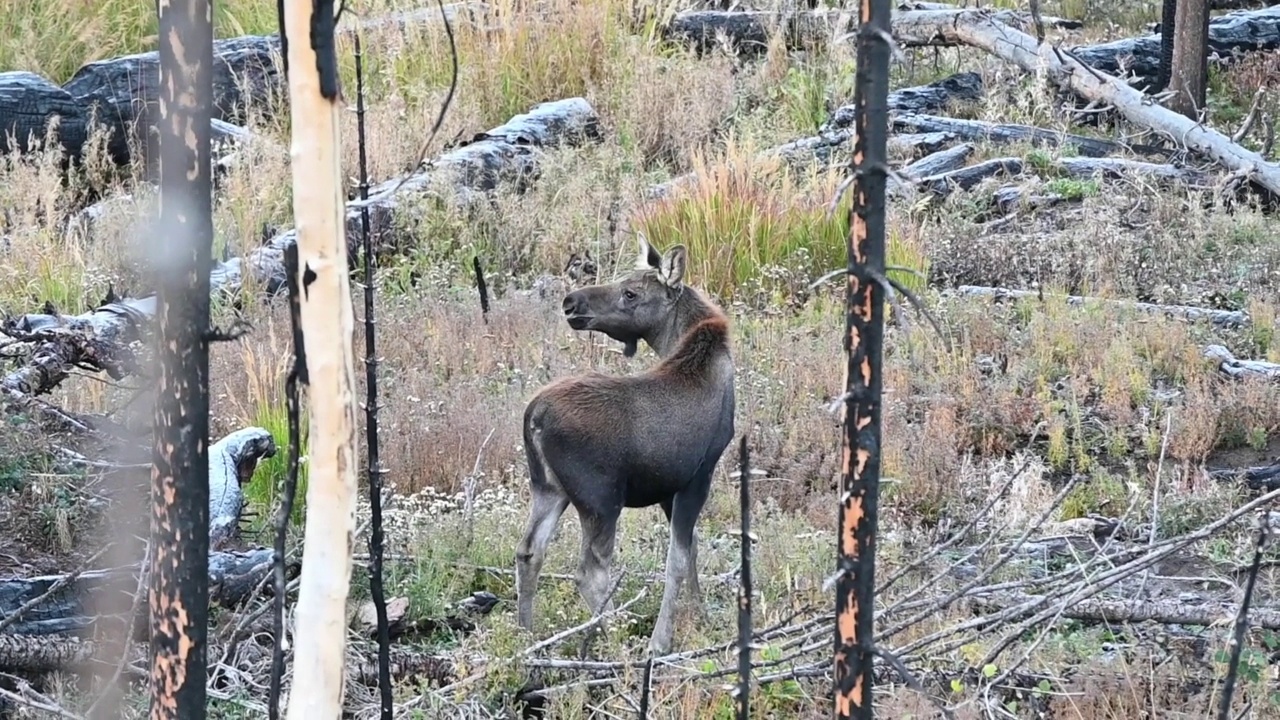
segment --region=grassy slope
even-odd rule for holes
[[[757,466],[767,471],[755,495],[757,627],[831,601],[821,585],[830,563],[839,428],[823,406],[840,391],[839,297],[798,293],[822,269],[841,262],[840,223],[822,216],[840,170],[785,175],[751,160],[754,150],[811,133],[830,107],[849,101],[849,49],[790,56],[776,49],[759,64],[735,71],[727,57],[695,58],[652,41],[640,10],[660,15],[665,7],[606,0],[542,5],[558,19],[508,15],[504,31],[457,27],[462,78],[440,138],[474,133],[546,99],[582,94],[599,110],[609,135],[602,147],[549,154],[543,179],[524,197],[504,196],[481,218],[428,206],[411,233],[418,249],[383,272],[378,311],[383,369],[383,459],[400,494],[387,549],[416,558],[391,568],[393,593],[408,596],[413,617],[432,617],[475,588],[513,598],[510,576],[477,568],[508,569],[526,508],[519,419],[524,402],[547,379],[589,367],[624,372],[653,360],[645,353],[631,363],[562,325],[555,305],[516,294],[536,273],[556,272],[569,252],[589,248],[607,276],[631,255],[629,236],[608,229],[618,211],[662,244],[679,239],[691,245],[691,278],[715,290],[734,312],[739,372],[739,427],[751,430]],[[1280,360],[1273,338],[1280,230],[1249,209],[1229,216],[1195,198],[1130,182],[1081,185],[1078,205],[983,226],[974,190],[932,210],[899,204],[890,209],[893,262],[929,271],[934,287],[927,292],[951,347],[919,321],[891,328],[886,355],[882,572],[887,574],[956,530],[985,503],[1000,477],[1031,459],[986,532],[1015,537],[1070,477],[1076,480],[1053,519],[1131,512],[1130,526],[1154,526],[1161,538],[1198,526],[1242,500],[1238,489],[1206,481],[1200,469],[1216,452],[1240,464],[1265,460],[1280,427],[1280,390],[1257,382],[1223,383],[1199,357],[1200,344],[1222,341],[1244,357]],[[102,296],[108,282],[137,277],[129,207],[107,218],[90,239],[62,237],[52,219],[77,202],[76,187],[61,188],[51,159],[0,168],[0,200],[13,250],[0,270],[0,307],[14,313],[45,299],[73,312]],[[370,170],[375,181],[404,172],[430,126],[448,84],[448,48],[437,27],[368,36]],[[0,41],[0,69],[29,68],[62,82],[84,61],[155,47],[150,3],[113,1],[52,6],[2,0],[0,14],[18,30]],[[220,434],[251,422],[283,433],[281,389],[288,314],[250,303],[251,336],[213,349],[214,432]],[[1125,717],[1135,711],[1198,713],[1206,699],[1167,697],[1146,688],[1143,651],[1100,656],[1115,632],[1067,625],[1034,648],[1030,666],[1053,674],[1068,666],[1128,680],[1098,703],[1060,695],[1057,717]],[[938,287],[956,283],[1030,285],[1081,292],[1249,308],[1255,328],[1230,334],[1103,309],[992,307],[941,296]],[[1067,128],[1038,83],[971,51],[922,51],[893,74],[896,88],[972,67],[983,71],[990,96],[965,115]],[[215,207],[219,240],[237,253],[253,245],[262,223],[290,223],[287,160],[263,151],[231,176]],[[617,595],[628,600],[662,567],[666,538],[661,513],[655,508],[624,514],[617,564],[628,572]],[[703,575],[720,575],[736,567],[736,499],[723,467],[701,528]],[[528,644],[506,602],[472,636],[429,644],[501,658]],[[734,610],[734,586],[707,580],[709,618],[681,626],[681,649],[728,641]],[[729,700],[718,684],[667,685],[655,692],[665,717],[723,716]],[[586,619],[571,581],[551,578],[538,596],[539,636]],[[1239,529],[1194,547],[1185,562],[1213,578],[1246,555],[1249,538]],[[219,34],[262,33],[274,27],[273,1],[217,2]],[[809,716],[826,685],[791,682],[763,689],[756,705],[788,717]],[[605,639],[606,656],[636,656],[658,608],[652,592]],[[1250,65],[1215,79],[1212,123],[1237,119],[1260,70]],[[102,411],[130,396],[131,389],[74,377],[54,399],[73,410]],[[688,199],[639,208],[642,188],[691,169],[706,179]],[[467,273],[479,252],[499,293],[488,328],[480,329]],[[568,513],[545,572],[571,575],[576,561],[576,517]],[[941,667],[969,664],[984,654],[981,640],[930,659]],[[585,689],[560,695],[558,717],[584,717]],[[266,503],[283,463],[262,467],[252,497]],[[456,495],[470,477],[480,490],[470,528]],[[50,513],[42,535],[73,545],[65,514]],[[520,669],[492,672],[483,689],[496,693],[518,686]],[[914,592],[932,573],[912,572],[882,600],[886,604]],[[355,119],[344,117],[344,167],[356,168]],[[964,617],[944,612],[894,642],[903,642]],[[285,122],[267,118],[255,129],[286,144]],[[903,691],[883,700],[902,714],[918,700]],[[364,16],[416,2],[360,3]],[[1147,19],[1127,6],[1116,17],[1130,28]],[[1078,16],[1084,8],[1046,3],[1046,13]],[[1178,672],[1203,676],[1217,668],[1189,661]],[[1265,576],[1258,602],[1270,601],[1274,577]],[[823,662],[826,635],[805,658]],[[979,158],[1030,151],[981,148]],[[15,474],[32,473],[38,459],[13,465]],[[1006,572],[1043,571],[1029,560]],[[619,700],[591,696],[621,713]],[[1125,34],[1090,29],[1083,38]],[[1169,582],[1168,593],[1198,587]],[[1209,647],[1225,647],[1215,630]]]

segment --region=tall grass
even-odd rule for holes
[[[635,227],[660,248],[681,242],[689,248],[692,263],[691,274],[710,291],[725,299],[760,292],[776,302],[782,294],[797,292],[821,274],[847,264],[849,194],[834,209],[830,206],[844,173],[840,167],[807,174],[790,169],[776,158],[756,155],[732,142],[718,163],[701,154],[694,154],[694,180],[669,196],[639,209]],[[887,236],[887,264],[927,273],[927,258],[921,244],[913,237],[891,228]],[[910,271],[897,270],[895,278],[911,289],[920,289],[924,282]]]
[[[277,340],[274,325],[270,323],[267,327],[268,340],[266,348],[244,339],[240,341],[245,383],[243,392],[230,393],[242,426],[258,426],[271,433],[280,450],[275,456],[261,460],[252,480],[243,488],[247,501],[258,509],[269,512],[274,507],[287,476],[288,464],[288,419],[284,388],[291,356]],[[308,473],[305,461],[309,447],[307,405],[305,397],[300,397],[300,456],[304,461],[300,462],[297,488],[291,519],[292,524],[300,525],[305,516]],[[269,515],[264,511],[265,522],[269,522]]]

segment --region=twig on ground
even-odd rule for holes
[[[20,677],[6,673],[0,673],[0,676],[14,683],[20,689],[17,693],[0,687],[0,697],[21,705],[62,718],[70,720],[82,720],[82,716],[69,712],[53,700],[35,690],[28,681]]]
[[[1238,676],[1239,663],[1248,627],[1248,612],[1259,570],[1266,541],[1270,533],[1267,514],[1263,513],[1259,518],[1253,559],[1247,578],[1243,595],[1235,621],[1228,670],[1225,677],[1220,703],[1219,720],[1229,720],[1233,693]]]

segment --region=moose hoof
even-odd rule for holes
[[[655,635],[650,638],[649,646],[651,653],[654,657],[661,657],[669,654],[672,648],[672,639],[670,636],[662,637]]]

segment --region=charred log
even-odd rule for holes
[[[142,568],[141,563],[130,566],[82,573],[73,579],[60,575],[0,580],[0,616],[9,616],[28,603],[44,595],[58,585],[48,596],[25,611],[21,618],[5,629],[7,634],[34,636],[65,635],[88,638],[100,621],[113,619],[141,632],[145,640],[147,609],[146,603],[140,603],[135,618],[115,618],[98,614],[97,607],[131,607],[132,597],[107,597],[111,594],[130,594],[138,587],[137,578]],[[211,552],[209,558],[210,600],[224,607],[235,607],[248,599],[270,571],[273,551],[268,548],[239,552]],[[297,564],[290,569],[296,574]]]
[[[1180,183],[1190,188],[1203,188],[1211,186],[1207,175],[1197,170],[1168,164],[1149,163],[1119,158],[1089,158],[1069,157],[1052,159],[1041,169],[1074,178],[1102,178],[1115,179],[1130,175],[1136,175],[1155,181]],[[987,178],[1005,175],[1011,176],[1020,174],[1029,169],[1027,163],[1022,158],[1007,157],[988,160],[972,166],[928,176],[919,177],[919,186],[939,197],[944,197],[957,190],[968,191]]]
[[[389,180],[370,189],[368,201],[355,200],[347,204],[345,236],[352,265],[363,240],[360,208],[368,206],[371,238],[375,254],[387,254],[402,249],[396,239],[396,222],[406,198],[430,193],[443,187],[444,194],[463,201],[508,182],[520,193],[538,178],[541,152],[560,146],[574,146],[588,140],[597,141],[601,138],[597,114],[584,98],[570,98],[541,104],[495,128],[477,134],[468,141],[429,162],[406,177]],[[265,287],[267,293],[274,294],[285,288],[284,248],[296,242],[296,231],[290,229],[271,238],[262,246],[244,257],[216,263],[212,275],[212,287],[224,290],[239,289],[246,271]]]
[[[83,315],[65,316],[55,312],[27,314],[7,321],[0,328],[0,332],[18,341],[31,343],[34,347],[26,364],[0,379],[0,387],[9,392],[34,397],[48,392],[55,387],[76,367],[105,372],[114,379],[119,380],[138,371],[137,346],[155,313],[155,298],[115,300]]]
[[[985,92],[981,76],[973,72],[961,72],[924,85],[899,89],[890,93],[888,99],[888,108],[891,112],[912,115],[932,113],[947,110],[955,103],[980,100]],[[846,105],[835,110],[823,128],[823,132],[850,128],[855,112],[852,105]],[[936,130],[925,130],[922,132],[936,132]]]
[[[145,129],[153,125],[158,98],[159,55],[153,51],[89,63],[79,69],[63,87],[80,105],[87,116],[94,117],[110,131],[108,150],[117,163],[126,164],[131,160],[130,141],[152,149],[147,151],[148,158],[153,156],[154,143]],[[268,104],[280,86],[280,70],[278,64],[279,42],[276,36],[245,36],[217,41],[214,45],[213,92],[213,119],[239,124],[246,120],[247,107]]]
[[[87,117],[81,104],[66,90],[33,73],[24,71],[0,72],[0,155],[12,153],[26,153],[42,145],[51,122],[56,123],[56,141],[61,143],[70,157],[80,157],[87,138]]]
[[[1243,53],[1280,49],[1280,7],[1273,6],[1263,9],[1234,12],[1210,19],[1209,28],[1209,53],[1220,58],[1230,58]],[[1138,87],[1155,86],[1160,78],[1162,36],[1154,34],[1145,37],[1124,39],[1101,44],[1074,48],[1070,51],[1076,58],[1095,69],[1114,75],[1133,74],[1129,82]]]
[[[1280,462],[1265,466],[1242,468],[1222,468],[1209,470],[1209,476],[1216,480],[1223,481],[1240,482],[1251,489],[1269,492],[1280,487]],[[1276,366],[1279,371],[1280,366]]]
[[[764,53],[773,39],[777,36],[788,50],[819,47],[832,41],[852,42],[857,26],[856,14],[836,9],[813,9],[790,13],[762,10],[695,10],[678,12],[662,30],[667,41],[691,47],[698,53],[712,52],[723,42],[743,57],[755,57]],[[951,45],[955,42],[933,37],[918,37],[908,32],[899,32],[899,19],[904,20],[907,28],[914,16],[924,13],[963,12],[960,8],[949,6],[944,10],[924,6],[932,4],[903,2],[893,17],[893,33],[899,44],[909,47],[931,45]],[[1030,13],[999,9],[993,13],[1001,21],[1020,27],[1032,27]],[[1042,16],[1045,25],[1065,29],[1078,29],[1084,25],[1078,21]]]
[[[71,638],[55,638],[38,635],[13,635],[5,634],[0,636],[0,670],[11,672],[41,673],[74,667],[91,660],[95,647],[93,643]]]
[[[1038,147],[1061,147],[1073,149],[1082,156],[1098,158],[1128,152],[1168,158],[1174,154],[1172,150],[1144,145],[1129,145],[1097,138],[1058,132],[1038,127],[1018,124],[1000,124],[983,121],[959,119],[934,115],[910,113],[894,116],[891,120],[893,132],[946,132],[966,141],[983,141],[999,143],[1027,142]]]

